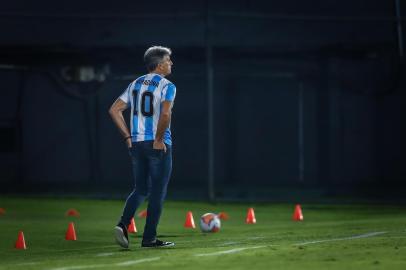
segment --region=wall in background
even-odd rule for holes
[[[96,2],[84,3],[69,2],[69,6],[56,8],[52,2],[42,6],[24,1],[8,2],[0,14],[0,80],[2,84],[0,174],[1,192],[59,192],[100,193],[106,196],[127,191],[132,184],[130,162],[121,138],[110,120],[107,112],[110,105],[132,80],[143,73],[142,54],[149,45],[162,44],[173,48],[174,72],[170,78],[178,89],[173,115],[174,167],[170,194],[198,194],[204,197],[207,192],[207,129],[206,34],[209,29],[214,59],[214,157],[216,194],[220,197],[271,199],[280,196],[275,191],[296,189],[321,190],[330,194],[379,194],[383,188],[395,191],[404,189],[404,145],[402,141],[405,125],[402,121],[405,110],[404,81],[405,74],[399,59],[394,4],[390,1],[319,1],[310,7],[297,0],[294,5],[278,1],[236,1],[232,6],[209,2],[210,28],[206,28],[208,3],[201,1],[186,4],[180,1],[164,2],[159,10],[150,10],[148,5],[126,3],[126,8]],[[104,82],[75,83],[63,81],[62,70],[74,66],[94,66],[100,69],[108,67],[109,73]]]

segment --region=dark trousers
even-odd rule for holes
[[[155,241],[157,233],[157,228],[161,214],[164,200],[166,195],[168,182],[170,178],[172,167],[172,150],[170,145],[167,145],[167,151],[153,149],[153,141],[143,141],[141,142],[133,143],[133,147],[129,149],[132,162],[133,172],[135,180],[134,188],[132,192],[128,197],[125,204],[121,221],[124,225],[128,226],[138,207],[149,196],[146,222],[143,237],[144,242]]]

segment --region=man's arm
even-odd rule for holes
[[[162,107],[159,120],[158,122],[156,134],[153,146],[154,149],[163,149],[166,153],[166,147],[163,140],[164,135],[165,131],[169,126],[171,119],[171,114],[172,102],[170,101],[163,101],[162,103]]]
[[[124,138],[128,138],[125,141],[129,149],[132,145],[130,134],[130,132],[124,119],[122,112],[127,109],[127,103],[126,103],[119,98],[113,103],[113,104],[109,110],[109,113],[113,121],[117,127]]]

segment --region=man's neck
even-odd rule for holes
[[[153,71],[149,73],[152,74],[157,74],[163,77],[165,77],[165,74],[162,73],[158,71]]]

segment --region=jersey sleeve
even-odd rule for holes
[[[172,83],[167,83],[163,88],[162,93],[162,97],[161,101],[169,101],[173,102],[175,98],[176,94],[176,86]]]
[[[131,87],[133,83],[130,83],[130,84],[127,88],[119,97],[122,101],[128,104],[130,103],[131,91]]]

